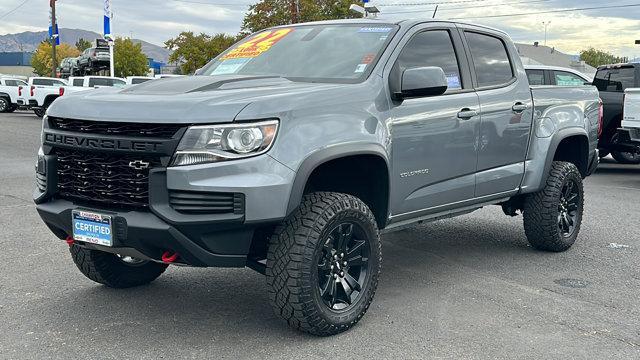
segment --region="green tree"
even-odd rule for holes
[[[35,73],[41,76],[50,76],[52,68],[52,50],[50,41],[46,41],[41,42],[34,53],[31,60],[31,65],[34,69]],[[56,47],[56,52],[57,63],[59,64],[62,59],[69,57],[77,57],[80,53],[76,48],[66,43],[62,43]]]
[[[356,4],[363,5],[362,1],[346,0],[299,0],[297,10],[295,0],[260,0],[257,4],[251,5],[243,20],[242,31],[252,33],[269,27],[288,24],[303,22],[361,17],[362,15],[348,10],[351,4]]]
[[[75,43],[75,47],[81,52],[91,47],[92,47],[92,45],[89,41],[82,38],[79,38],[77,42]]]
[[[589,48],[589,49],[581,51],[580,55],[580,59],[586,63],[591,66],[596,67],[603,65],[625,62],[627,60],[623,57],[619,57],[605,51],[599,50],[593,48]]]
[[[239,40],[238,36],[232,36],[222,33],[211,36],[203,33],[196,35],[192,32],[182,32],[176,37],[165,42],[165,47],[172,51],[168,62],[179,64],[182,74],[191,74]]]
[[[142,51],[142,47],[140,43],[134,43],[131,39],[119,37],[115,39],[114,50],[114,64],[115,76],[119,77],[136,76],[146,75],[149,70],[149,62],[147,56]]]

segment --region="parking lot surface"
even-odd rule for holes
[[[74,266],[65,243],[56,239],[38,218],[32,199],[35,156],[40,138],[41,120],[29,113],[0,114],[0,279],[0,358],[13,359],[57,358],[72,359],[244,358],[299,359],[527,358],[532,359],[562,358],[621,359],[640,358],[640,166],[619,165],[606,158],[595,175],[585,181],[585,214],[579,239],[571,250],[560,254],[537,252],[527,245],[521,217],[506,217],[498,206],[488,207],[465,216],[414,227],[383,236],[383,271],[376,298],[364,319],[351,331],[329,338],[319,338],[292,331],[274,315],[268,303],[264,276],[247,269],[201,269],[172,267],[150,286],[124,290],[110,289],[87,280]]]

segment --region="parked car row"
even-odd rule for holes
[[[0,78],[0,113],[7,112],[12,112],[18,109],[18,105],[17,101],[19,94],[19,87],[22,86],[26,87],[27,83],[20,79],[6,77],[8,78]]]

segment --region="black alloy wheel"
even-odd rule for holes
[[[361,295],[363,286],[366,282],[368,274],[368,263],[370,251],[370,244],[363,229],[356,223],[349,221],[345,221],[332,229],[324,242],[322,253],[318,262],[318,290],[321,298],[326,306],[333,311],[342,311],[349,308],[353,303],[357,302]]]
[[[561,197],[558,206],[558,226],[563,237],[571,237],[575,231],[580,209],[580,193],[578,189],[578,186],[573,179],[569,179],[564,185],[561,191]]]

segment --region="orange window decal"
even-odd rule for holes
[[[254,58],[269,50],[270,48],[293,30],[292,28],[285,28],[283,29],[279,29],[263,32],[253,37],[247,41],[237,46],[221,58],[221,60],[225,60],[243,58]]]

